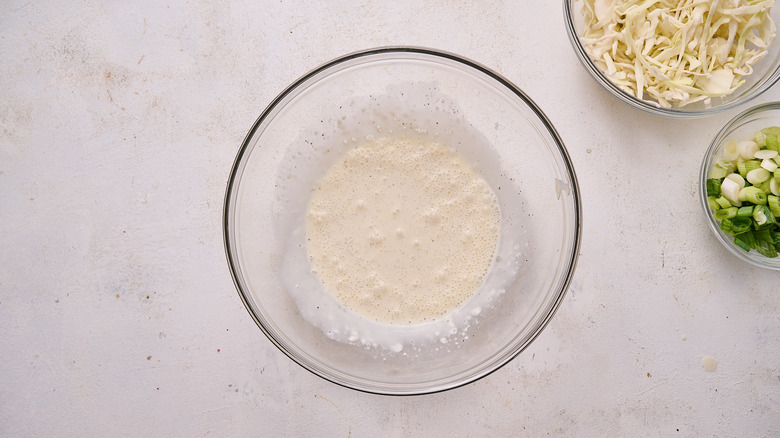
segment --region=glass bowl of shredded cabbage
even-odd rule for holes
[[[741,105],[765,92],[780,79],[780,43],[776,37],[776,26],[780,21],[780,7],[775,0],[725,0],[704,2],[691,0],[664,0],[639,2],[626,0],[564,0],[564,11],[568,35],[579,60],[595,80],[621,101],[635,108],[657,115],[675,118],[701,117]]]
[[[717,239],[732,253],[742,260],[759,267],[780,270],[780,102],[772,102],[753,107],[734,117],[715,137],[706,153],[700,169],[700,201],[710,227]]]

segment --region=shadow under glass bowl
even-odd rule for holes
[[[745,77],[745,82],[729,95],[721,97],[712,97],[710,103],[698,102],[681,107],[666,108],[659,106],[654,100],[641,100],[613,83],[594,62],[587,52],[581,37],[584,33],[586,24],[582,8],[585,0],[564,0],[563,5],[565,25],[570,42],[580,62],[593,79],[618,100],[629,106],[654,115],[672,118],[698,118],[719,113],[746,103],[757,97],[772,87],[780,78],[780,38],[776,37],[768,49],[768,54],[753,66],[753,73]],[[775,5],[771,10],[770,14],[776,26],[780,26],[780,5]]]
[[[386,47],[352,53],[318,67],[286,88],[261,114],[241,145],[228,180],[223,219],[225,248],[230,270],[242,301],[262,331],[285,354],[306,369],[334,383],[361,391],[394,395],[412,395],[446,390],[477,380],[509,362],[539,335],[562,301],[574,271],[581,235],[581,203],[576,177],[566,149],[549,120],[526,94],[496,73],[472,61],[453,54],[417,47]],[[501,226],[498,256],[487,277],[496,272],[511,273],[494,290],[496,297],[453,336],[420,341],[394,351],[357,341],[338,339],[340,320],[331,321],[333,330],[325,326],[305,303],[311,278],[307,258],[291,256],[305,246],[301,226],[312,187],[336,156],[370,138],[408,130],[440,140],[459,152],[476,168],[498,196],[501,212]],[[388,325],[379,327],[391,336],[410,327]]]
[[[742,260],[756,266],[769,269],[780,270],[780,257],[774,258],[765,257],[754,250],[746,251],[734,243],[734,237],[720,229],[720,223],[714,217],[708,203],[706,184],[715,163],[722,158],[722,152],[725,145],[731,140],[740,141],[752,138],[755,132],[771,126],[780,126],[780,102],[770,102],[750,108],[739,114],[727,123],[714,138],[705,154],[700,170],[699,181],[699,193],[700,203],[705,214],[710,228],[718,241],[730,252]]]

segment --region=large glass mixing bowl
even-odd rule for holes
[[[549,120],[527,95],[504,78],[477,63],[452,54],[423,48],[393,47],[368,50],[343,56],[311,71],[283,91],[261,114],[242,143],[229,178],[224,209],[224,237],[228,262],[241,299],[260,328],[279,349],[304,368],[335,383],[366,392],[396,395],[422,394],[450,389],[479,379],[512,360],[538,336],[560,305],[573,275],[581,236],[581,203],[576,177],[565,147]],[[474,300],[483,300],[452,325],[452,331],[441,332],[442,321],[417,326],[373,324],[372,335],[402,339],[392,348],[366,341],[362,333],[344,333],[342,319],[318,318],[317,309],[307,304],[317,288],[317,279],[308,263],[301,226],[313,184],[344,151],[374,137],[400,135],[426,136],[452,148],[470,162],[496,193],[502,210],[498,255]],[[413,344],[403,341],[411,331],[417,334]],[[344,310],[345,319],[361,318]]]

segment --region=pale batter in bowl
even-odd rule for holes
[[[307,213],[306,242],[313,268],[328,290],[347,308],[369,319],[392,324],[415,324],[442,318],[464,304],[481,286],[494,260],[499,237],[500,213],[496,196],[488,185],[460,155],[441,144],[419,138],[383,138],[368,142],[348,151],[315,186]]]

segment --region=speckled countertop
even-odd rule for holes
[[[705,149],[718,129],[745,106],[703,120],[663,120],[622,106],[601,89],[578,64],[564,31],[560,1],[318,2],[261,1],[33,2],[9,0],[0,16],[0,347],[0,436],[376,436],[378,430],[389,436],[780,436],[780,274],[744,265],[724,250],[707,229],[697,198],[696,174]],[[500,370],[471,385],[440,394],[401,399],[358,393],[321,380],[290,361],[265,338],[243,307],[227,269],[221,235],[221,210],[227,175],[241,140],[263,108],[290,82],[321,63],[351,51],[382,45],[421,45],[458,53],[495,69],[528,93],[555,124],[569,151],[581,185],[584,221],[581,255],[573,285],[554,320],[528,350]],[[717,368],[709,373],[701,365],[705,355],[717,360]],[[780,99],[778,85],[755,103]]]

